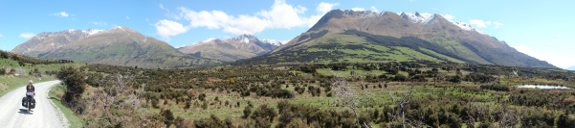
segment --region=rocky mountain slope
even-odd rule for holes
[[[187,46],[178,48],[178,50],[186,54],[187,54],[202,58],[207,58],[220,61],[227,62],[232,62],[241,59],[245,59],[253,57],[267,53],[271,51],[275,48],[281,45],[281,42],[272,40],[267,40],[259,39],[252,35],[242,35],[233,38],[225,39],[210,39]]]
[[[450,21],[437,14],[425,15],[417,13],[404,13],[384,12],[380,13],[367,11],[332,10],[321,18],[315,25],[306,32],[293,39],[285,45],[279,47],[269,54],[251,59],[241,61],[238,63],[266,63],[270,64],[281,63],[329,63],[348,62],[352,63],[361,62],[417,61],[423,60],[428,61],[446,61],[460,63],[472,63],[530,67],[556,67],[548,63],[519,52],[502,41],[488,35],[483,34],[465,24]]]
[[[78,40],[84,39],[103,31],[104,30],[79,30],[69,29],[69,30],[58,32],[44,32],[37,35],[31,38],[27,41],[19,45],[12,50],[13,53],[23,54],[32,56],[36,57],[40,54],[48,52],[54,50]]]
[[[83,62],[114,65],[129,66],[135,66],[149,68],[174,68],[198,66],[218,62],[214,61],[187,56],[166,43],[143,35],[127,27],[122,26],[107,30],[71,30],[60,32],[46,33],[42,33],[36,36],[16,47],[12,52],[41,58],[54,59],[63,59]]]

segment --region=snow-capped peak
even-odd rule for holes
[[[74,29],[68,29],[67,32],[69,33],[71,33],[77,30]]]
[[[109,30],[123,31],[129,32],[133,31],[133,30],[126,26],[117,26]]]
[[[271,39],[262,39],[261,41],[265,43],[267,43],[278,46],[285,44],[287,42],[283,42]]]
[[[213,38],[209,38],[205,40],[200,41],[196,43],[191,44],[190,46],[192,46],[204,44],[217,40],[219,39],[215,38],[211,37]]]
[[[257,38],[255,36],[246,34],[242,34],[244,35],[240,35],[240,36],[228,39],[226,40],[232,40],[243,43],[248,44],[253,41],[257,40]]]
[[[118,26],[113,29],[117,29],[124,30],[124,27],[122,26]]]
[[[430,13],[421,13],[417,12],[413,13],[409,13],[403,12],[402,14],[401,12],[401,17],[409,20],[414,23],[422,23],[424,24],[428,22],[432,19],[434,18],[434,14]]]
[[[104,30],[91,29],[83,30],[69,29],[65,31],[64,32],[72,34],[79,34],[83,35],[90,36],[97,34],[103,31]]]
[[[206,43],[204,42],[210,42],[218,39],[216,38],[212,38],[214,37],[210,38],[209,38],[205,40],[201,41],[202,42]]]
[[[452,16],[448,14],[444,14],[446,15],[442,15],[445,19],[455,25],[464,30],[471,31],[475,31],[481,33],[480,31],[469,24],[465,22],[461,21],[455,21],[453,16]]]
[[[422,13],[417,12],[413,13],[412,13],[403,12],[399,14],[402,18],[406,19],[414,23],[417,23],[426,24],[430,21],[435,18],[437,14],[427,13],[426,12]],[[455,25],[464,30],[471,31],[475,31],[481,33],[480,31],[475,28],[474,28],[469,24],[465,22],[459,21],[455,21],[453,17],[453,16],[446,14],[447,15],[442,15],[445,19]]]
[[[250,41],[251,40],[246,37],[241,37],[241,42],[244,43],[248,44]]]
[[[459,22],[449,21],[451,22],[462,29],[470,31],[475,30],[471,25],[463,22]]]
[[[91,36],[97,34],[101,32],[103,32],[103,30],[91,29],[87,30],[82,30],[82,32],[88,34],[86,35]]]

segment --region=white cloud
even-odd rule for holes
[[[182,13],[186,19],[190,21],[190,25],[193,27],[206,27],[210,29],[217,29],[221,28],[221,26],[230,20],[230,16],[228,16],[225,12],[216,10],[214,11],[204,11],[198,12],[186,9],[187,8],[181,8]]]
[[[52,15],[60,17],[69,17],[70,15],[70,14],[64,11],[60,11],[62,12],[53,13]]]
[[[28,39],[33,37],[36,35],[33,33],[25,32],[27,33],[21,33],[19,36],[22,38]]]
[[[190,23],[188,25],[182,27],[196,28],[200,28],[200,27],[217,30],[221,30],[227,33],[236,34],[254,34],[269,29],[290,29],[296,27],[309,27],[316,23],[323,15],[333,9],[333,7],[338,5],[338,3],[325,3],[323,2],[319,4],[316,9],[316,14],[308,17],[303,16],[307,9],[305,7],[297,5],[290,5],[284,0],[275,0],[273,5],[268,9],[260,10],[259,12],[249,15],[245,14],[239,15],[230,15],[223,11],[217,10],[205,11],[207,10],[198,11],[190,10],[183,7],[179,8],[180,15],[185,21]],[[167,20],[162,20],[155,24],[159,34],[162,35],[176,36],[178,34],[160,34],[161,33],[158,28],[161,21],[165,21]],[[178,31],[179,35],[186,31]],[[159,8],[164,8],[161,4]],[[171,22],[175,23],[177,22],[173,21]]]
[[[335,6],[339,5],[339,3],[328,3],[322,2],[317,6],[316,11],[321,14],[324,14],[332,10]]]
[[[321,2],[316,8],[316,15],[314,15],[308,18],[307,25],[305,26],[310,27],[311,27],[317,23],[321,17],[330,11],[334,9],[335,6],[339,5],[339,3],[329,3]]]
[[[257,15],[261,16],[262,20],[269,22],[269,27],[272,28],[290,28],[300,26],[305,26],[307,23],[307,19],[306,21],[305,17],[299,16],[301,15],[307,10],[305,7],[299,6],[294,6],[287,4],[285,0],[275,0],[275,1],[270,10],[264,10],[260,11]]]
[[[155,24],[156,29],[159,35],[163,37],[168,37],[178,35],[187,31],[188,31],[188,28],[187,28],[181,24],[174,21],[166,20],[160,20],[159,22]]]
[[[222,11],[217,10],[209,11],[200,11],[198,12],[184,8],[180,8],[184,18],[191,23],[188,25],[193,28],[204,27],[210,29],[221,29],[226,32],[236,34],[242,34],[246,33],[251,34],[258,32],[263,31],[266,26],[268,26],[268,22],[257,17],[247,15],[233,16],[229,15]]]

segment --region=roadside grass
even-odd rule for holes
[[[52,76],[45,75],[39,78],[37,78],[29,76],[19,76],[7,75],[3,75],[1,76],[0,77],[0,83],[1,83],[3,87],[0,87],[0,96],[1,96],[15,89],[26,85],[29,80],[34,80],[35,83],[40,82],[55,80],[56,78]]]
[[[12,74],[0,75],[0,96],[1,96],[13,90],[26,85],[29,80],[33,80],[35,83],[49,81],[58,79],[54,76],[46,74],[47,70],[49,72],[59,71],[63,67],[77,67],[82,64],[77,63],[55,64],[38,64],[34,65],[30,64],[26,64],[22,66],[19,65],[18,62],[10,59],[0,59],[0,67],[6,71],[5,73],[13,69],[15,70],[17,75]],[[60,97],[57,96],[58,93],[63,94],[64,90],[64,87],[60,85],[52,88],[49,93],[50,98],[55,105],[66,117],[70,124],[72,128],[82,127],[83,122],[68,108],[63,105],[60,101]],[[34,77],[28,73],[37,69],[42,75],[41,77]]]
[[[25,86],[29,80],[33,80],[35,83],[40,82],[55,80],[56,78],[52,76],[46,74],[47,71],[53,72],[54,71],[59,71],[63,67],[77,67],[81,65],[80,63],[53,64],[38,64],[34,65],[30,64],[25,64],[24,66],[20,66],[17,61],[9,59],[0,59],[0,68],[5,70],[5,75],[0,75],[0,96],[19,87]],[[38,78],[28,74],[36,69],[37,69],[43,76]],[[14,73],[19,75],[10,74],[6,73],[13,69],[16,71]]]
[[[57,107],[60,112],[62,112],[68,121],[69,125],[70,128],[78,128],[83,127],[84,121],[77,116],[72,110],[64,105],[61,100],[61,96],[63,96],[65,89],[66,88],[62,85],[60,84],[55,86],[50,89],[49,96],[53,104]]]

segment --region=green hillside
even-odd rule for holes
[[[30,80],[37,82],[42,81],[53,80],[56,78],[52,75],[58,71],[63,67],[70,66],[78,66],[82,64],[74,63],[72,61],[60,60],[47,60],[39,59],[21,55],[9,53],[10,52],[0,51],[0,95],[1,95],[11,90],[24,85]]]
[[[396,62],[419,61],[446,62],[463,63],[468,54],[457,55],[450,51],[465,53],[469,53],[473,57],[478,56],[463,47],[450,45],[435,44],[415,38],[398,38],[372,35],[355,31],[346,31],[348,32],[334,34],[330,33],[305,43],[293,46],[286,50],[273,52],[274,53],[251,59],[239,61],[240,64],[251,63],[283,64],[306,63],[358,63],[381,62]],[[447,40],[443,42],[449,43]]]
[[[92,30],[49,32],[40,34],[21,44],[12,50],[12,52],[19,54],[46,59],[56,59],[71,60],[79,62],[125,66],[129,66],[145,68],[187,68],[208,65],[220,62],[207,59],[199,58],[187,55],[178,51],[167,43],[144,35],[136,31],[124,26],[120,26],[109,30],[102,30],[98,32],[90,34]]]
[[[510,66],[556,68],[556,67],[548,63],[529,56],[518,51],[504,42],[496,38],[476,31],[463,28],[437,14],[433,15],[426,23],[413,22],[407,15],[390,12],[377,13],[368,11],[332,10],[321,18],[312,28],[293,39],[288,43],[277,48],[271,54],[238,62],[240,64],[279,64],[310,63],[354,63],[379,62],[433,61],[478,64],[489,64]]]

